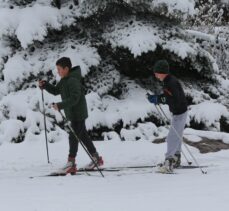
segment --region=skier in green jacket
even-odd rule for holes
[[[62,102],[56,103],[53,104],[53,108],[58,111],[63,109],[68,120],[71,121],[71,125],[77,135],[83,143],[87,149],[98,166],[103,165],[103,159],[98,153],[86,129],[85,122],[88,116],[87,106],[83,87],[81,81],[81,71],[80,66],[72,67],[71,60],[66,57],[61,57],[56,63],[57,70],[59,75],[61,79],[58,84],[54,86],[44,80],[39,80],[39,87],[45,90],[54,95],[61,95]],[[75,158],[77,154],[78,150],[78,142],[72,133],[70,131],[69,136],[69,149],[68,162],[64,167],[60,169],[58,173],[65,174],[65,175],[69,173],[74,174],[77,172]],[[88,169],[92,169],[96,167],[93,161],[84,168]]]

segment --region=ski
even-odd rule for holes
[[[55,173],[45,174],[47,175],[34,176],[28,177],[31,179],[41,177],[64,177],[69,175],[58,173],[53,172]],[[73,176],[86,175],[82,172],[74,174],[70,175]],[[90,176],[91,175],[87,174],[87,172],[85,172],[86,174]]]
[[[123,169],[111,168],[99,168],[99,170],[97,169],[90,169],[80,168],[80,170],[79,168],[77,172],[95,172],[101,170],[101,171],[114,172],[120,171]]]
[[[163,172],[158,170],[156,171],[155,172],[155,173],[162,174],[178,174],[174,172]]]
[[[153,165],[150,165],[148,166],[126,166],[112,167],[108,167],[100,168],[101,171],[108,171],[112,172],[125,170],[128,169],[134,169],[149,168],[153,168],[157,166]],[[90,172],[99,171],[96,169],[91,169],[81,168],[77,170],[79,171],[77,172],[88,172],[86,171]]]
[[[112,167],[108,167],[100,168],[101,171],[108,172],[119,172],[129,170],[140,171],[146,169],[155,168],[159,166],[157,165],[145,165],[141,166],[126,166]],[[99,170],[97,169],[90,169],[80,168],[76,171],[78,172],[74,175],[70,175],[72,176],[83,175],[87,174],[86,175],[90,176],[92,175],[88,173],[91,172],[96,172]],[[54,173],[56,172],[45,175],[38,176],[34,176],[28,177],[32,179],[38,177],[61,177],[68,176],[64,174]],[[177,170],[182,169],[195,169],[200,167],[198,166],[190,165],[181,165],[180,167],[176,168]],[[159,171],[155,171],[155,173],[168,174],[177,174],[173,172],[171,173],[163,173]],[[202,168],[206,168],[209,166],[200,166]]]
[[[115,171],[113,172],[118,171],[119,171],[131,169],[141,169],[154,168],[159,166],[157,165],[147,165],[145,166],[124,166],[114,167],[110,167],[100,168],[101,171],[112,171],[110,172]],[[182,165],[176,169],[192,169],[199,168],[199,166],[189,165]],[[78,168],[78,172],[86,172],[89,171],[87,172],[99,171],[96,169],[90,169],[80,168],[79,170]],[[205,168],[209,166],[201,166],[202,168],[205,167]]]
[[[174,170],[185,169],[193,169],[202,168],[206,168],[209,166],[200,166],[186,165],[182,165],[178,167],[173,169],[176,169]],[[161,170],[156,170],[155,173],[166,174],[177,174],[177,173],[172,171],[171,173],[171,171]]]

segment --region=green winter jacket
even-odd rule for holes
[[[50,93],[54,95],[59,95],[60,93],[62,100],[62,102],[57,103],[58,107],[60,110],[64,109],[65,114],[68,120],[73,121],[78,121],[85,120],[88,116],[87,106],[84,91],[84,89],[81,82],[81,70],[79,66],[77,66],[72,68],[68,76],[61,79],[58,84],[54,86],[48,83],[46,83],[44,88]]]

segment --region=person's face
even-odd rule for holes
[[[62,78],[66,77],[69,73],[69,68],[67,67],[63,68],[62,66],[57,65],[56,68],[57,66],[57,71],[60,77]]]
[[[155,76],[158,80],[163,81],[164,79],[167,75],[168,74],[155,73]]]

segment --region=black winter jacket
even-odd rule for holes
[[[187,111],[187,103],[184,92],[180,83],[175,77],[171,75],[167,75],[163,82],[163,89],[164,93],[163,94],[159,96],[159,102],[163,104],[168,104],[169,108],[169,109],[174,115],[178,115],[183,113]]]

